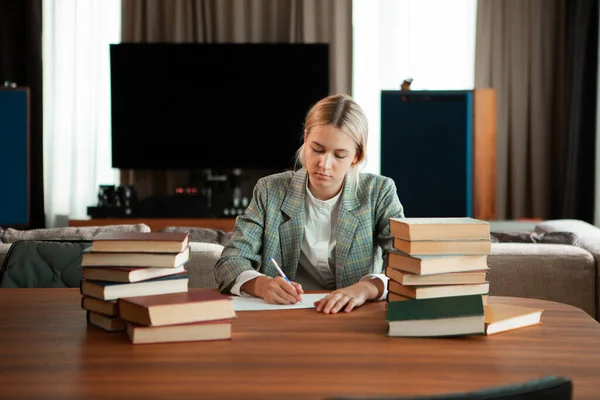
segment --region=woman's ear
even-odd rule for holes
[[[359,148],[355,153],[352,163],[353,166],[356,165],[361,162],[363,157],[362,156],[362,152]]]

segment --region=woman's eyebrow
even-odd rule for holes
[[[333,151],[342,152],[349,153],[349,150],[345,149],[337,149]],[[312,143],[319,146],[323,148],[327,148],[325,146],[315,141],[312,141]]]

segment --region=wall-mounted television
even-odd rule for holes
[[[285,169],[293,167],[294,154],[301,143],[304,118],[313,104],[329,94],[329,53],[327,44],[141,44],[123,43],[110,46],[111,88],[112,166],[121,169]]]

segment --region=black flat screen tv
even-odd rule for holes
[[[112,167],[123,169],[287,169],[293,167],[294,155],[301,143],[304,118],[312,105],[329,94],[329,53],[327,44],[139,44],[123,43],[110,46]]]

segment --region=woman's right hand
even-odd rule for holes
[[[301,295],[304,293],[301,285],[295,282],[287,282],[284,278],[280,277],[272,278],[264,276],[256,277],[255,288],[256,294],[264,299],[266,303],[273,304],[295,304],[301,301]]]

